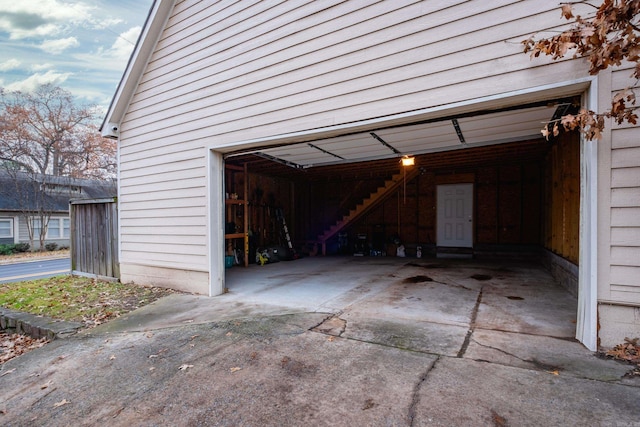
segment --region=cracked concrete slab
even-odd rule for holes
[[[538,290],[527,293],[518,292],[518,299],[511,299],[507,296],[495,292],[491,287],[486,287],[484,291],[476,322],[477,327],[485,329],[492,329],[529,334],[571,338],[575,336],[577,303],[569,294],[562,290]]]
[[[467,358],[527,369],[534,369],[550,372],[557,371],[559,375],[610,382],[618,381],[623,382],[623,377],[633,367],[628,364],[604,360],[598,357],[576,341],[543,336],[527,335],[498,331],[480,330],[476,329],[472,336],[467,350],[463,357]]]
[[[640,396],[640,377],[619,379],[630,366],[599,359],[568,337],[574,334],[575,302],[539,265],[512,261],[382,259],[383,258],[317,258],[244,269],[233,268],[227,277],[230,293],[212,298],[175,294],[97,328],[45,346],[0,366],[0,423],[13,426],[66,425],[244,425],[248,426],[377,425],[633,425]]]
[[[415,385],[438,357],[319,334],[292,327],[290,323],[309,324],[306,314],[279,317],[188,326],[149,333],[141,332],[89,337],[68,341],[67,346],[54,346],[45,351],[33,352],[13,361],[10,367],[16,371],[0,378],[1,419],[4,425],[57,426],[76,425],[80,421],[85,425],[215,425],[219,426],[344,425],[407,425]]]
[[[557,376],[549,373],[484,362],[478,362],[466,359],[440,358],[430,372],[420,390],[413,426],[453,426],[499,425],[522,426],[583,425],[638,425],[638,402],[640,398],[640,388],[561,375]]]
[[[341,316],[347,321],[347,328],[341,336],[347,338],[415,351],[442,355],[455,356],[463,344],[468,328],[461,326],[418,321],[396,320],[356,317],[350,313],[346,313]]]

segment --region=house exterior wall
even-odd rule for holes
[[[30,243],[29,235],[29,231],[27,225],[27,221],[24,217],[20,217],[19,224],[19,243]],[[44,244],[54,243],[58,245],[58,248],[69,248],[70,241],[68,237],[65,238],[49,238],[45,239]],[[50,222],[53,220],[67,219],[69,218],[68,214],[52,214],[50,218]],[[39,235],[34,235],[34,240],[32,250],[40,249]]]
[[[206,294],[213,275],[212,262],[213,242],[221,241],[223,230],[213,227],[211,212],[223,210],[221,190],[208,187],[221,170],[208,170],[210,150],[230,151],[259,145],[250,141],[378,118],[431,108],[450,107],[489,98],[493,108],[515,105],[506,94],[529,93],[527,101],[540,100],[541,89],[589,79],[586,60],[551,61],[542,57],[530,61],[519,42],[533,34],[548,36],[563,25],[556,0],[443,1],[439,2],[399,1],[370,2],[366,0],[309,2],[289,1],[280,3],[253,1],[214,3],[185,0],[176,2],[119,125],[121,270],[122,280],[166,286]],[[640,148],[637,127],[609,125],[597,148],[597,240],[597,275],[601,345],[610,345],[640,329],[640,243],[640,183]],[[612,91],[627,85],[629,69],[602,72],[595,81],[599,110],[607,110]],[[579,94],[566,89],[561,96]]]
[[[598,309],[600,326],[600,344],[607,347],[623,342],[625,337],[633,338],[640,336],[640,128],[626,124],[607,123],[608,129],[599,147],[599,175],[600,185],[598,199],[600,206],[599,213],[603,226],[600,238],[599,252]],[[609,96],[632,85],[635,81],[629,78],[633,70],[628,67],[622,67],[613,71],[601,74],[599,81],[602,92]],[[602,109],[609,108],[607,104],[610,98],[603,98],[601,105]]]
[[[520,41],[535,33],[561,25],[557,1],[461,1],[423,2],[413,1],[285,2],[279,3],[252,1],[235,2],[224,5],[186,0],[177,2],[143,74],[120,126],[120,175],[121,273],[124,280],[183,288],[187,277],[179,271],[203,272],[186,290],[207,294],[207,277],[210,267],[207,233],[208,220],[207,149],[227,147],[241,141],[368,119],[585,78],[587,74],[585,61],[531,61],[522,51]],[[154,273],[158,268],[173,269],[177,274],[159,277]],[[223,200],[210,200],[212,210]]]

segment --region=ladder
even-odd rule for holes
[[[292,245],[290,234],[283,213],[282,208],[276,208],[275,211],[277,220],[281,228],[281,235],[283,235],[291,255],[291,259],[298,259],[299,257]]]

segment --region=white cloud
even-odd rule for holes
[[[16,91],[33,92],[38,86],[49,83],[55,85],[59,85],[68,79],[73,73],[60,73],[50,70],[43,74],[39,73],[35,73],[24,80],[8,84],[4,89],[11,91]]]
[[[21,63],[20,61],[14,58],[15,59],[10,59],[4,62],[0,63],[0,71],[4,71],[4,72],[16,69],[20,67]]]
[[[116,26],[117,25],[124,22],[122,19],[106,19],[102,20],[97,20],[93,22],[93,28],[97,30],[101,30]]]
[[[126,61],[128,60],[135,46],[138,37],[141,31],[141,27],[137,26],[130,29],[123,33],[121,33],[112,46],[106,53],[115,59]]]
[[[31,66],[31,70],[36,72],[39,71],[46,70],[52,68],[53,68],[53,64],[47,63],[43,63],[41,64],[34,64]]]
[[[70,48],[79,46],[78,40],[74,37],[69,37],[64,39],[48,40],[43,41],[40,47],[43,51],[54,54],[59,54]]]
[[[9,33],[10,39],[14,40],[37,37],[44,37],[61,33],[70,26],[77,26],[92,22],[91,12],[93,8],[82,2],[67,2],[56,0],[14,0],[3,2],[2,8],[0,12],[0,30]]]

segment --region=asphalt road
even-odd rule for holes
[[[70,273],[70,258],[58,258],[60,259],[40,260],[4,265],[0,265],[0,283],[5,283],[36,279],[55,276]]]

